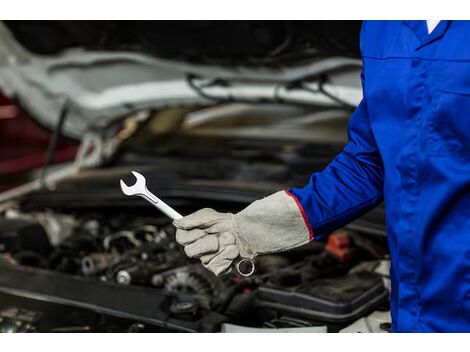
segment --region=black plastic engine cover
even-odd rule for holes
[[[338,277],[325,279],[319,279],[309,283],[303,283],[298,286],[290,287],[263,286],[258,289],[257,304],[261,307],[267,307],[306,318],[333,323],[346,323],[351,322],[373,310],[387,300],[388,294],[380,275],[368,272],[359,272]]]

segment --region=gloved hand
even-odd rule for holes
[[[263,199],[256,201],[237,214],[225,213],[220,213],[212,209],[203,209],[173,222],[177,229],[176,236],[176,241],[184,247],[185,252],[189,257],[198,258],[207,269],[218,275],[227,271],[237,257],[253,259],[257,255],[284,251],[308,243],[310,239],[309,230],[301,213],[294,199],[286,191],[280,191]]]

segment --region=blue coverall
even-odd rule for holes
[[[346,224],[385,200],[388,239],[392,264],[391,272],[392,286],[391,300],[392,330],[396,332],[428,332],[433,331],[470,332],[470,21],[441,21],[430,35],[424,21],[365,21],[361,33],[363,99],[351,118],[349,125],[349,142],[342,152],[322,172],[314,173],[306,187],[290,190],[303,209],[315,238],[319,238]]]

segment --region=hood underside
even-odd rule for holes
[[[295,22],[286,21],[272,22],[245,21],[171,22],[148,21],[132,22],[106,21],[84,22],[65,21],[61,22],[0,22],[0,88],[8,95],[15,98],[39,123],[48,128],[55,126],[62,109],[66,108],[68,113],[63,133],[79,139],[86,130],[105,127],[122,118],[138,111],[159,109],[164,107],[192,104],[207,105],[219,101],[278,102],[296,104],[338,106],[338,100],[353,107],[361,100],[361,87],[359,77],[361,66],[357,51],[359,21],[331,22],[327,21]]]

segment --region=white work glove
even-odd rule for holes
[[[218,276],[226,271],[237,257],[253,259],[257,255],[284,251],[308,243],[310,238],[308,228],[296,202],[286,191],[280,191],[263,199],[256,201],[237,214],[225,213],[220,213],[212,209],[203,209],[173,222],[176,229],[176,241],[183,246],[186,254],[193,258],[199,258],[204,266]]]

